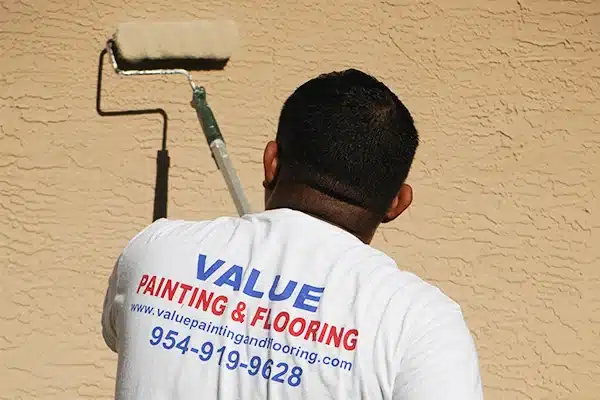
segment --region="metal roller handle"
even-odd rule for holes
[[[236,173],[228,153],[224,140],[213,113],[206,100],[206,92],[203,87],[195,86],[193,89],[193,96],[192,105],[195,109],[203,131],[212,154],[218,168],[221,172],[224,178],[237,210],[240,216],[250,213],[250,208],[239,179]]]

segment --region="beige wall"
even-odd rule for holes
[[[479,347],[486,399],[600,399],[600,1],[397,1],[276,1],[137,1],[126,5],[121,1],[1,0],[0,5],[0,229],[0,399],[110,399],[115,371],[115,358],[102,342],[99,323],[104,287],[115,257],[131,235],[151,221],[156,151],[160,145],[161,123],[158,117],[101,117],[94,111],[98,55],[117,22],[144,19],[184,20],[192,18],[233,17],[239,22],[243,40],[227,71],[201,76],[250,200],[256,209],[261,208],[261,159],[263,143],[273,136],[281,102],[300,83],[321,72],[355,66],[376,75],[392,86],[414,113],[423,140],[410,180],[417,196],[409,213],[380,232],[375,244],[461,302]],[[107,110],[164,106],[171,118],[168,143],[172,159],[169,216],[176,218],[208,218],[235,210],[210,156],[189,103],[191,94],[183,78],[121,78],[105,65],[103,105]]]

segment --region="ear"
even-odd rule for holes
[[[278,144],[274,141],[269,141],[266,146],[264,152],[263,159],[264,175],[264,179],[263,186],[266,188],[271,188],[274,184],[277,173],[278,161],[279,163],[278,154]]]
[[[394,220],[400,215],[411,205],[413,198],[413,191],[411,186],[407,184],[403,184],[388,210],[382,222],[386,223],[390,222]]]

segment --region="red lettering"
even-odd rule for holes
[[[282,312],[276,315],[274,322],[273,320],[273,326],[274,330],[278,332],[282,332],[285,330],[290,318],[290,314],[286,312]],[[285,318],[282,326],[278,326],[278,320]]]
[[[271,316],[271,309],[268,309],[267,315],[265,319],[265,322],[263,326],[264,329],[270,329],[271,327],[270,314]]]
[[[305,334],[304,339],[309,340],[310,335],[312,335],[312,339],[310,339],[310,340],[315,341],[317,340],[316,335],[321,323],[320,322],[320,321],[311,320]]]
[[[195,306],[196,309],[199,309],[202,303],[202,309],[206,312],[211,303],[212,298],[215,294],[212,292],[207,292],[207,291],[203,289],[200,293],[200,294],[196,303]]]
[[[175,282],[174,286],[173,283],[171,279],[167,279],[166,285],[165,285],[161,295],[160,298],[165,298],[166,294],[168,298],[171,302],[172,301],[176,291],[179,286],[179,282]]]
[[[328,325],[329,324],[325,323],[324,322],[323,329],[320,334],[318,339],[316,340],[320,343],[322,343],[324,339],[325,335],[327,331]]]
[[[146,274],[144,274],[141,278],[136,293],[139,293],[140,289],[147,284],[147,283],[149,276]]]
[[[165,278],[163,277],[161,277],[159,284],[155,292],[154,291],[154,296],[156,296],[158,297],[162,288],[163,284],[165,280]]]
[[[179,299],[178,303],[181,304],[182,304],[186,294],[187,294],[188,291],[192,289],[192,286],[185,284],[181,284],[180,286],[182,289],[182,293]]]
[[[192,307],[196,297],[199,290],[199,288],[198,287],[194,287],[194,289],[192,293],[192,295],[188,303],[188,306],[191,307]]]
[[[304,318],[298,317],[291,321],[289,328],[289,331],[292,336],[298,336],[302,335],[303,332],[306,327],[306,321]],[[294,325],[299,325],[299,329],[294,329]]]
[[[342,336],[345,329],[343,328],[342,327],[338,335],[338,330],[335,326],[331,326],[330,328],[328,337],[326,342],[329,346],[333,338],[335,348],[336,347],[339,347],[341,343]]]
[[[226,308],[227,302],[228,301],[227,297],[223,296],[218,296],[214,301],[212,307],[212,313],[215,315],[219,316],[223,314]],[[211,298],[213,294],[211,292]]]
[[[144,295],[148,292],[152,295],[154,291],[154,287],[156,282],[156,276],[152,276],[149,281],[146,287],[143,292]]]
[[[344,336],[344,340],[343,344],[345,349],[350,351],[355,349],[357,344],[358,339],[358,335],[359,333],[357,329],[349,329]]]
[[[266,308],[260,307],[258,307],[253,317],[250,325],[253,326],[259,321],[262,320],[265,312],[269,311],[271,311]]]

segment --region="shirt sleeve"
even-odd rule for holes
[[[106,344],[113,352],[118,353],[118,315],[123,302],[119,300],[118,289],[118,282],[119,266],[121,259],[120,255],[114,266],[111,274],[108,280],[108,284],[104,299],[102,316],[101,319],[102,332],[103,338]]]
[[[480,374],[478,357],[475,344],[459,306],[451,302],[447,302],[442,306],[418,311],[415,317],[406,341],[402,346],[405,350],[400,353],[400,368],[395,380],[393,400],[436,400],[440,399],[455,400],[483,400],[482,384]]]

